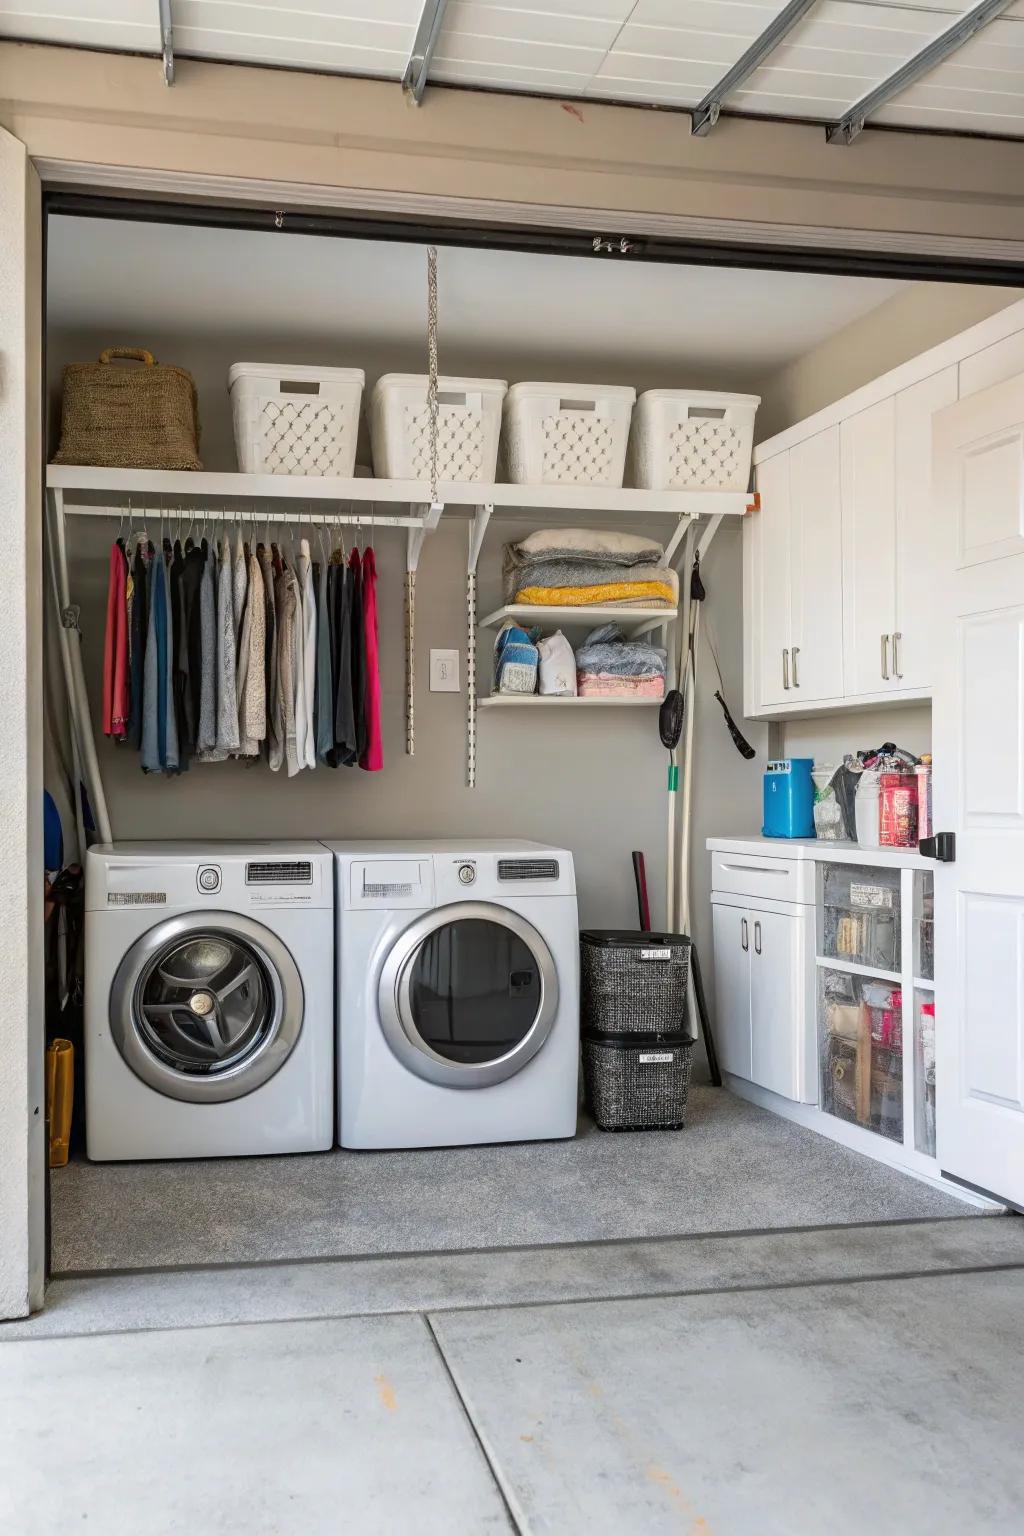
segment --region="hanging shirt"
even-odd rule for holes
[[[209,548],[204,540],[202,548],[203,564],[199,593],[200,637],[200,697],[196,746],[198,753],[204,756],[215,752],[217,736],[217,681],[216,554]]]
[[[332,766],[351,765],[357,760],[356,726],[352,687],[352,630],[351,619],[353,574],[349,566],[337,567],[335,579],[335,632],[336,662],[333,670],[334,696],[334,745]]]
[[[299,640],[299,652],[302,681],[301,700],[301,719],[299,715],[299,692],[297,688],[297,718],[296,727],[299,752],[302,766],[312,768],[316,767],[316,724],[314,715],[316,675],[316,611],[309,540],[301,539],[296,571],[301,609],[301,626]]]
[[[225,536],[221,544],[217,594],[217,722],[216,749],[224,753],[237,751],[239,745],[238,726],[238,703],[236,693],[236,643],[234,623],[232,564],[230,540]]]
[[[159,580],[157,567],[162,558],[151,545],[146,575],[147,632],[143,673],[142,724],[140,747],[140,761],[143,772],[161,772],[159,713],[159,661],[157,639],[157,591]]]
[[[331,642],[331,617],[328,590],[328,568],[321,564],[317,570],[317,648],[316,671],[316,752],[318,761],[328,763],[333,745],[333,719],[334,699]]]
[[[262,543],[256,547],[263,583],[265,608],[264,657],[266,716],[266,743],[268,763],[273,770],[280,768],[282,751],[277,732],[277,627],[274,572],[271,551]]]
[[[106,626],[104,652],[103,705],[103,728],[105,735],[121,740],[127,735],[130,710],[127,611],[127,562],[122,544],[115,540],[110,549]]]
[[[298,589],[294,572],[284,565],[277,581],[275,595],[278,620],[278,701],[280,713],[279,738],[282,744],[284,761],[290,778],[298,773],[303,765],[298,755],[296,719],[296,673],[301,669],[298,639],[300,633]]]
[[[240,755],[257,757],[267,732],[265,654],[266,612],[262,572],[256,554],[249,553],[248,599],[243,620],[244,683],[241,689],[242,701],[239,720]]]
[[[369,771],[380,771],[383,767],[383,746],[381,726],[381,696],[379,670],[375,553],[370,547],[364,553],[362,561],[362,598],[365,670],[364,694],[365,704],[366,744],[359,758],[359,767]]]
[[[144,671],[149,611],[149,580],[150,558],[141,540],[134,551],[132,570],[132,597],[129,627],[130,706],[127,739],[136,750],[141,750],[143,717]]]
[[[355,722],[354,751],[354,760],[358,760],[366,750],[367,740],[365,691],[366,687],[366,657],[364,625],[361,558],[358,550],[353,550],[350,556],[349,565],[352,579],[350,620],[351,636],[351,682],[352,704]]]

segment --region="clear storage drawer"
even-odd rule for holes
[[[818,1023],[821,1106],[826,1112],[898,1142],[903,1141],[903,1083],[902,994],[899,986],[821,967],[818,976]]]
[[[822,931],[819,937],[819,954],[823,957],[890,972],[899,971],[901,964],[900,926],[900,871],[843,864],[824,864],[823,869]]]

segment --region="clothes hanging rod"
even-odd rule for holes
[[[378,515],[369,513],[303,512],[274,508],[271,512],[234,508],[207,509],[194,503],[183,506],[162,507],[139,503],[131,507],[131,521],[141,529],[146,522],[189,523],[194,527],[211,522],[228,523],[242,528],[253,527],[257,532],[267,526],[353,526],[367,529],[386,528],[422,529],[427,526],[424,519],[410,516]],[[129,508],[125,502],[116,506],[104,506],[64,503],[62,513],[71,517],[82,516],[124,520]]]

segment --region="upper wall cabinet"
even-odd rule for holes
[[[1024,364],[1024,303],[1018,303],[767,442],[755,450],[756,482],[762,507],[744,523],[744,704],[747,715],[769,717],[930,698],[932,688],[933,632],[943,616],[935,611],[931,433],[933,413]]]

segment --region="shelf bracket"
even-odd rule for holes
[[[477,630],[477,567],[484,539],[494,509],[492,504],[484,504],[475,508],[469,530],[467,564],[467,650],[466,668],[467,690],[466,741],[466,787],[474,788],[476,783],[477,671],[476,652]]]
[[[666,545],[663,558],[664,566],[671,566],[675,554],[685,537],[694,520],[693,515],[688,513],[680,517],[674,530]]]

